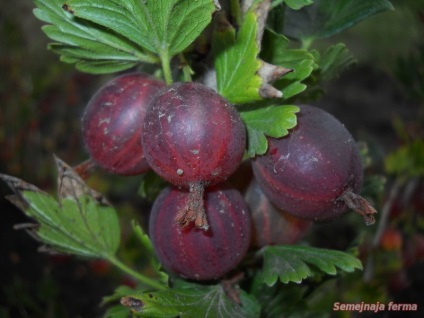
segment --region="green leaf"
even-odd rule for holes
[[[277,106],[272,105],[270,106],[253,109],[247,109],[239,112],[247,128],[248,142],[248,153],[250,157],[252,157],[266,153],[268,146],[266,136],[277,138],[283,137],[288,134],[288,129],[295,127],[297,122],[295,113],[299,111],[299,107],[290,105]]]
[[[324,81],[335,77],[354,63],[357,61],[354,58],[343,43],[338,43],[338,44],[331,46],[325,51],[320,60],[319,64],[321,77]]]
[[[141,197],[153,202],[160,192],[168,183],[154,172],[155,171],[150,170],[142,175],[141,178],[140,185],[138,191],[138,193]]]
[[[146,255],[150,261],[151,266],[153,270],[155,270],[158,275],[160,279],[164,284],[164,285],[168,284],[169,277],[166,273],[160,270],[161,267],[159,262],[155,254],[153,245],[149,237],[144,231],[140,225],[135,221],[133,219],[132,224],[132,226],[133,230],[147,255]]]
[[[237,35],[235,29],[226,21],[222,21],[219,29],[214,31],[212,45],[215,58],[215,66],[218,92],[232,103],[237,104],[241,104],[261,100],[259,90],[262,84],[262,79],[257,73],[261,67],[261,62],[257,57],[260,49],[257,43],[257,37],[258,27],[257,20],[258,18],[254,10],[247,13],[243,22]]]
[[[80,71],[87,73],[96,74],[106,74],[118,72],[126,70],[135,66],[137,63],[126,62],[110,61],[84,61],[74,60],[76,59],[66,55],[62,55],[60,59],[63,62],[68,63],[72,63],[70,64],[76,63],[76,68]],[[60,54],[58,50],[50,45],[49,47],[53,51]]]
[[[392,153],[387,156],[385,160],[385,168],[388,173],[397,175],[405,177],[411,177],[424,176],[424,140],[416,139],[400,147]]]
[[[181,52],[196,39],[206,26],[211,22],[212,14],[216,8],[213,0],[182,1],[178,0],[156,0],[152,1],[130,0],[125,1],[113,0],[70,0],[66,2],[69,10],[77,17],[96,23],[114,31],[151,52],[161,55],[173,56]]]
[[[87,186],[83,181],[68,165],[56,158],[59,172],[59,201],[34,186],[14,177],[0,174],[1,178],[17,193],[7,198],[29,216],[37,221],[39,225],[27,225],[23,227],[50,248],[63,253],[68,253],[86,257],[99,258],[107,258],[114,255],[120,243],[120,234],[119,221],[115,211],[107,202],[105,198]]]
[[[293,66],[294,72],[289,74],[285,77],[277,81],[274,86],[282,92],[283,96],[282,98],[286,100],[304,91],[308,86],[302,82],[307,79],[311,74],[314,68],[315,61],[305,59],[307,60],[302,60],[297,62],[295,68]]]
[[[130,308],[132,313],[138,317],[160,318],[187,317],[224,318],[230,317],[251,318],[259,317],[260,306],[253,298],[243,291],[240,292],[240,296],[241,306],[229,298],[226,294],[222,285],[203,285],[185,282],[172,289],[162,291],[145,293],[137,295],[131,295],[122,298],[121,303]]]
[[[121,305],[116,305],[109,308],[108,309],[103,316],[103,318],[131,318],[131,314],[129,313],[128,309],[124,307]]]
[[[299,283],[304,279],[313,275],[313,271],[308,264],[313,266],[326,274],[335,275],[338,268],[347,272],[351,272],[357,269],[363,269],[360,260],[350,254],[344,252],[333,250],[302,246],[280,246],[269,246],[264,249],[263,282],[270,286],[274,285],[278,279],[283,283],[294,282]]]
[[[101,305],[104,305],[113,302],[118,301],[123,297],[134,292],[134,289],[126,285],[123,285],[116,287],[112,295],[105,296],[102,298],[102,302]]]
[[[313,290],[321,291],[321,285],[312,285],[312,286],[292,284],[274,284],[273,286],[269,286],[263,283],[263,271],[256,271],[249,290],[249,293],[257,298],[261,305],[262,309],[260,317],[273,317],[320,318],[329,317],[327,307],[324,309],[325,314],[319,312],[316,307],[316,297],[309,293]]]
[[[365,197],[377,198],[382,194],[384,193],[386,182],[387,184],[387,177],[382,175],[371,175],[364,178],[363,186],[361,191],[361,195]]]
[[[145,52],[138,44],[112,31],[99,25],[77,18],[72,14],[66,11],[62,8],[64,0],[35,0],[36,8],[33,13],[37,18],[49,24],[42,27],[47,36],[55,42],[49,45],[49,49],[61,55],[61,60],[68,63],[76,63],[77,68],[83,71],[94,73],[106,73],[118,71],[130,68],[140,62],[154,63],[158,62],[157,57]]]
[[[347,0],[334,2],[333,0],[314,0],[313,4],[298,10],[287,9],[284,16],[284,27],[285,35],[305,41],[309,42],[313,39],[328,37],[344,30],[377,13],[393,9],[392,4],[386,0]]]
[[[149,237],[144,231],[138,223],[138,222],[134,220],[131,222],[133,230],[143,247],[147,251],[151,254],[154,254],[154,250],[153,245]]]
[[[307,6],[313,4],[314,1],[312,0],[273,0],[271,4],[271,9],[283,3],[284,3],[290,8],[294,10],[298,10],[305,6]]]
[[[267,62],[286,68],[291,69],[294,71],[287,74],[279,80],[272,84],[283,93],[283,99],[288,99],[304,91],[307,86],[302,82],[310,76],[313,70],[319,66],[316,63],[314,55],[303,49],[289,49],[289,39],[270,30],[265,30],[264,34],[263,43],[264,50],[261,53],[261,57]]]

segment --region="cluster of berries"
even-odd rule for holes
[[[311,106],[301,105],[297,125],[287,136],[279,139],[268,138],[268,153],[250,160],[249,166],[254,169],[251,183],[244,195],[226,181],[241,166],[246,148],[246,128],[236,108],[212,89],[194,81],[168,85],[141,73],[132,73],[115,78],[102,87],[90,100],[82,119],[83,138],[91,159],[107,171],[122,175],[142,174],[151,169],[171,185],[162,190],[154,202],[150,215],[149,234],[159,260],[165,269],[188,279],[203,280],[219,279],[239,264],[251,246],[259,247],[270,244],[295,243],[307,231],[311,222],[332,219],[342,214],[348,207],[357,209],[371,224],[373,211],[357,193],[362,186],[362,167],[358,149],[351,135],[339,121],[325,111]]]

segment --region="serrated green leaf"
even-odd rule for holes
[[[351,54],[343,43],[339,43],[329,47],[324,53],[320,59],[319,65],[321,78],[324,80],[327,80],[335,77],[354,63],[356,62],[355,58]]]
[[[306,90],[307,86],[307,85],[297,81],[288,84],[281,90],[283,93],[284,98],[287,99],[292,97]],[[280,82],[281,87],[285,85]],[[275,85],[278,87],[280,85]]]
[[[138,43],[144,39],[143,32],[147,23],[146,19],[141,20],[137,15],[138,14],[144,17],[141,7],[141,1],[133,0],[122,1],[106,0],[92,0],[88,1],[84,0],[70,0],[65,2],[66,10],[75,16],[95,23],[110,29],[125,37],[134,43]],[[144,44],[143,47],[147,48]],[[149,49],[153,52],[150,47]]]
[[[271,9],[283,3],[284,3],[290,8],[294,10],[298,10],[305,6],[307,6],[313,4],[313,0],[273,0],[271,4]]]
[[[126,285],[122,285],[115,288],[113,293],[112,295],[104,296],[102,299],[102,305],[116,301],[119,301],[121,298],[134,292],[134,289]]]
[[[266,153],[268,146],[266,136],[277,138],[283,137],[288,133],[288,129],[295,127],[297,122],[295,113],[299,111],[298,106],[286,105],[280,106],[270,105],[272,106],[262,107],[254,109],[247,109],[240,112],[240,114],[247,128],[248,142],[248,153],[250,157],[252,157]]]
[[[252,284],[249,290],[250,294],[256,297],[262,306],[262,309],[260,317],[280,317],[303,318],[330,318],[327,314],[320,313],[317,309],[314,296],[308,293],[311,291],[306,284],[301,286],[293,284],[288,285],[284,284],[274,284],[273,286],[269,286],[263,283],[263,272],[258,270],[255,274],[252,280]],[[318,292],[322,289],[317,288]]]
[[[50,46],[67,49],[67,55],[74,55],[80,58],[99,60],[136,61],[140,60],[134,55],[123,55],[121,52],[107,44],[96,42],[91,39],[84,38],[78,35],[68,34],[64,38],[63,32],[53,25],[47,25],[42,27],[42,29],[50,39],[61,43],[60,44],[56,43],[50,45]]]
[[[333,250],[302,246],[269,246],[265,248],[264,253],[263,278],[263,282],[270,286],[275,284],[279,280],[283,283],[294,282],[299,283],[304,279],[313,275],[313,269],[308,265],[313,265],[314,267],[327,274],[334,275],[337,273],[337,268],[350,273],[356,269],[363,269],[360,260],[350,254],[344,252]]]
[[[66,2],[69,10],[76,16],[103,26],[112,30],[154,54],[172,56],[181,52],[196,39],[206,26],[211,22],[212,14],[216,8],[213,0],[180,1],[176,0],[159,0],[151,1],[129,0],[125,1],[111,0],[70,0]]]
[[[303,83],[312,73],[315,67],[315,60],[311,58],[313,56],[309,54],[307,59],[302,60],[282,62],[282,64],[293,64],[293,69],[294,71],[276,82],[274,86],[279,89],[283,94],[282,98],[286,100],[304,91],[307,87],[307,85]],[[299,57],[304,55],[304,52],[300,52]],[[296,54],[295,52],[291,52],[292,54]],[[290,54],[286,55],[289,57]]]
[[[76,63],[76,68],[80,71],[93,74],[105,74],[119,72],[134,67],[137,63],[114,62],[90,61],[81,61]]]
[[[259,90],[262,84],[262,79],[257,73],[261,66],[261,62],[258,59],[259,47],[257,43],[257,35],[258,29],[256,12],[250,10],[246,15],[244,20],[237,35],[234,28],[228,24],[220,29],[214,32],[212,45],[215,57],[215,66],[218,92],[232,103],[237,104],[241,104],[261,100]]]
[[[377,13],[393,9],[392,4],[386,0],[347,0],[334,2],[333,0],[314,0],[313,4],[305,7],[300,10],[295,10],[287,9],[284,16],[284,25],[285,35],[305,41],[310,41],[314,39],[327,37],[343,31],[344,30]]]
[[[191,317],[220,318],[235,317],[246,318],[255,318],[259,316],[260,306],[253,298],[243,291],[240,292],[241,306],[229,299],[221,285],[211,285],[207,286],[191,283],[184,283],[184,284],[168,290],[157,292],[144,293],[140,295],[131,295],[123,298],[121,302],[128,307],[135,316],[140,317],[158,318]]]
[[[266,30],[264,33],[264,37],[263,41],[264,45],[264,49],[261,53],[261,57],[267,62],[286,68],[291,69],[294,71],[287,74],[279,80],[272,84],[283,93],[282,98],[286,100],[300,93],[305,90],[307,86],[302,82],[308,78],[312,73],[314,69],[318,68],[314,55],[306,50],[300,49],[290,49],[288,46],[289,42],[287,38],[270,30]]]
[[[89,197],[80,197],[79,202],[69,199],[62,200],[60,205],[55,199],[40,191],[22,191],[20,194],[28,205],[28,209],[24,211],[28,216],[32,217],[38,221],[40,226],[36,231],[36,236],[44,243],[52,247],[57,251],[67,253],[88,257],[101,257],[114,254],[119,244],[119,228],[117,227],[118,221],[114,210],[110,207],[99,206],[98,202]]]
[[[72,14],[66,11],[62,8],[64,0],[34,0],[37,7],[34,11],[34,15],[42,21],[49,24],[41,28],[51,40],[57,42],[49,45],[52,50],[61,55],[61,60],[68,63],[87,63],[80,65],[79,69],[85,71],[92,73],[107,73],[127,69],[140,62],[155,63],[159,61],[157,57],[145,52],[138,44],[127,39],[111,30],[85,20],[77,18]],[[113,64],[118,64],[114,68]]]
[[[120,237],[119,221],[115,211],[105,200],[102,196],[89,188],[69,166],[58,160],[59,174],[59,201],[36,187],[14,177],[0,174],[0,178],[4,180],[15,191],[16,195],[7,197],[18,207],[22,209],[24,213],[36,220],[38,224],[27,229],[37,238],[49,247],[60,252],[95,258],[106,258],[114,255],[119,245]]]

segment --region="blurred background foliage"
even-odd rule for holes
[[[325,84],[325,94],[315,103],[338,117],[358,140],[365,141],[371,162],[366,171],[367,175],[384,175],[387,180],[385,191],[374,198],[379,209],[387,209],[384,224],[366,229],[347,217],[330,224],[317,225],[308,238],[316,246],[343,249],[356,244],[366,267],[365,272],[346,277],[343,281],[328,280],[322,285],[326,293],[315,294],[309,299],[328,313],[334,300],[349,302],[384,302],[393,298],[405,302],[421,302],[424,291],[424,183],[423,179],[424,151],[424,0],[393,0],[395,10],[377,15],[334,37],[317,41],[312,48],[322,48],[343,41],[359,62],[339,77]],[[33,5],[30,0],[0,1],[0,172],[16,176],[36,185],[47,191],[54,191],[56,172],[52,155],[55,154],[69,164],[76,165],[88,158],[80,138],[80,117],[91,95],[112,76],[108,75],[97,76],[80,73],[70,65],[59,62],[58,56],[46,50],[48,40],[40,29],[42,23],[32,16]],[[94,304],[99,304],[103,295],[110,293],[117,284],[134,284],[104,263],[88,263],[61,256],[53,256],[37,253],[38,243],[21,231],[13,231],[13,224],[28,222],[22,213],[11,206],[3,197],[10,192],[4,184],[0,184],[0,205],[2,212],[0,227],[0,317],[95,317],[103,310]],[[108,196],[123,217],[123,227],[134,217],[144,220],[149,204],[137,195],[140,177],[123,178],[115,177],[99,171],[89,181],[91,185]],[[132,239],[129,235],[123,240],[128,247],[123,258],[142,269],[143,262],[139,251],[130,244]],[[408,317],[407,313],[400,313],[399,317]]]
[[[94,76],[76,71],[73,66],[61,63],[56,55],[47,50],[48,39],[41,30],[42,23],[33,16],[32,11],[34,7],[33,1],[21,0],[12,3],[0,0],[0,172],[16,176],[36,185],[41,189],[56,195],[56,171],[53,154],[72,165],[76,165],[87,159],[80,132],[80,118],[92,94],[104,83],[110,79],[112,75]],[[37,251],[39,244],[23,231],[13,230],[14,225],[31,221],[4,198],[10,192],[5,183],[0,183],[0,209],[2,213],[0,228],[0,317],[55,317],[99,317],[104,310],[99,306],[103,296],[111,294],[116,286],[122,284],[134,286],[133,280],[117,272],[105,261],[86,261],[60,255],[48,255]],[[89,185],[107,194],[125,220],[138,219],[143,222],[143,211],[148,210],[148,204],[136,195],[140,179],[136,177],[120,178],[98,171],[90,178]],[[137,263],[137,268],[143,269],[144,260],[138,257],[142,251],[136,249],[136,243],[130,242],[133,238],[128,236],[130,223],[123,221],[124,242],[128,245],[122,258],[129,264]]]

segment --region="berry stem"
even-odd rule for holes
[[[229,278],[230,279],[225,279],[221,281],[221,284],[227,296],[234,302],[239,305],[241,305],[240,294],[240,290],[235,285],[239,283],[244,277],[244,272],[240,272]]]
[[[91,159],[87,159],[87,160],[79,164],[73,168],[76,173],[82,178],[80,179],[86,180],[89,178],[92,172],[96,167],[96,163],[92,160]]]
[[[375,223],[375,219],[374,216],[377,212],[368,201],[359,195],[354,193],[350,190],[347,190],[341,197],[348,207],[352,209],[363,217],[366,225],[371,225]]]
[[[203,200],[204,192],[204,186],[202,182],[194,182],[189,185],[189,196],[188,201],[186,205],[183,209],[179,210],[176,216],[175,221],[183,227],[187,227],[190,222],[194,221],[195,227],[208,231],[209,225],[206,216],[204,205],[204,198]]]
[[[125,264],[120,261],[120,260],[113,256],[108,256],[107,260],[114,265],[124,272],[133,277],[139,281],[157,290],[166,290],[167,288],[165,285],[157,281],[137,272]]]

